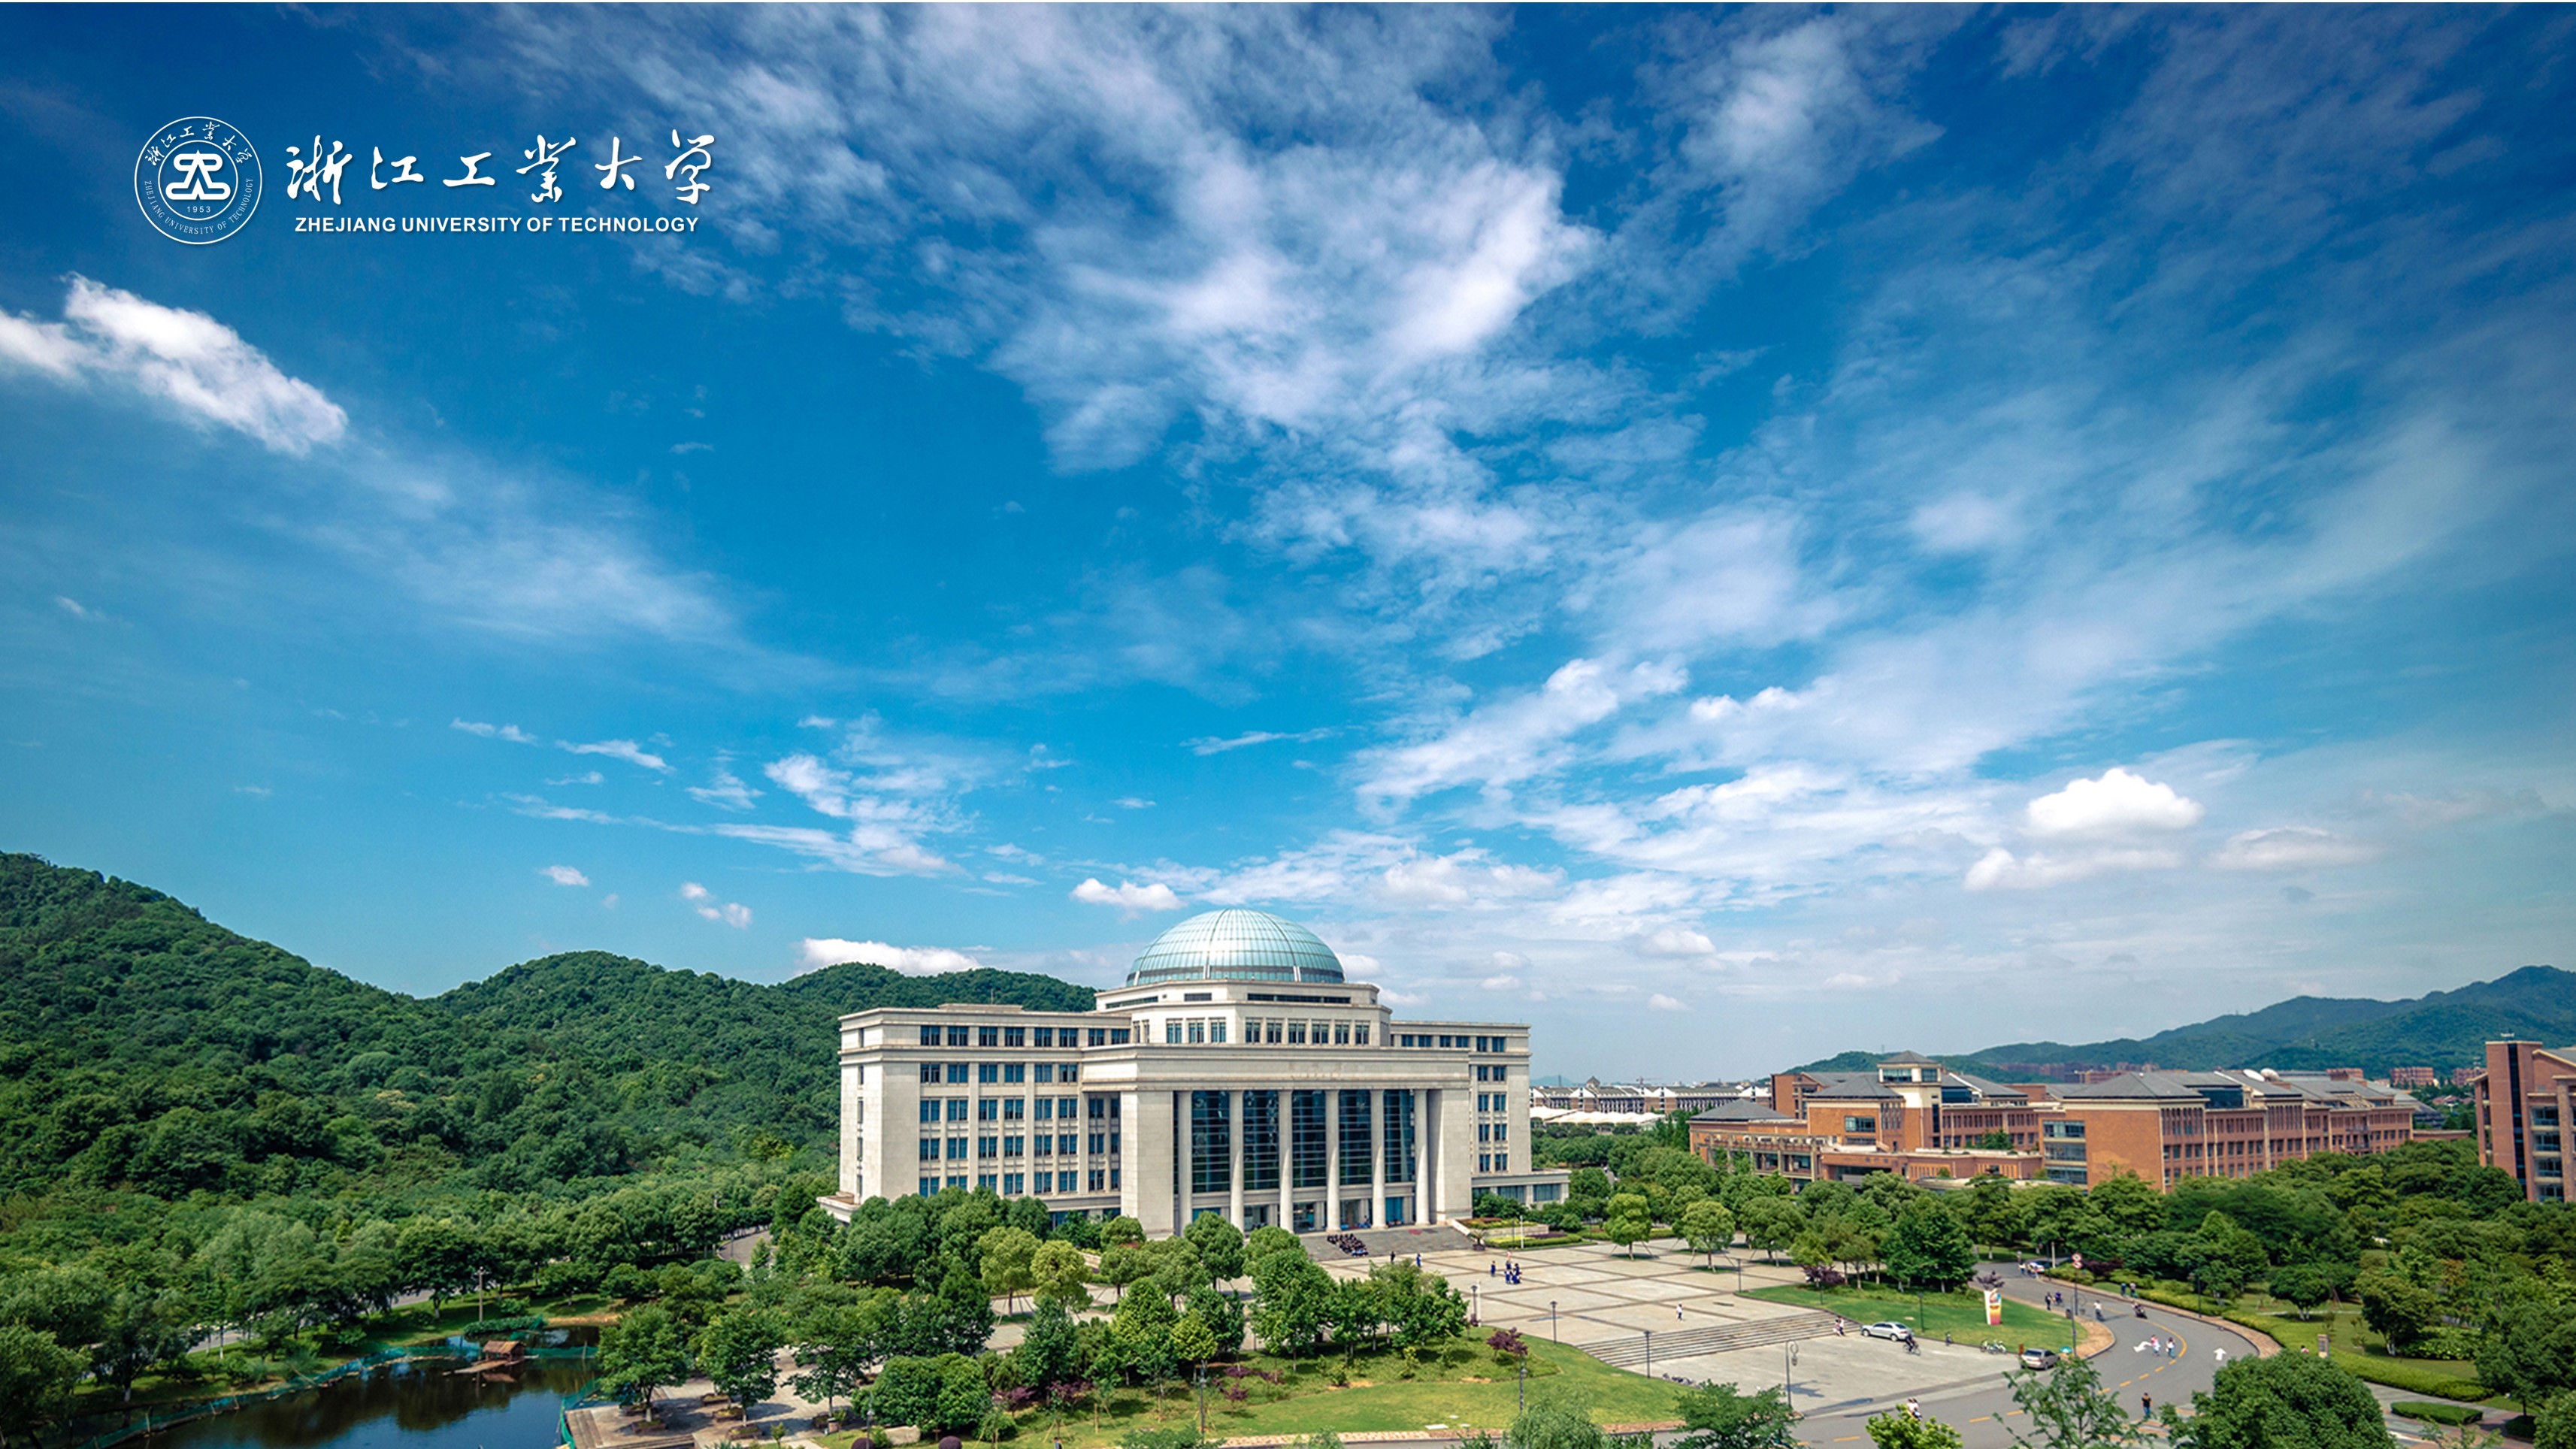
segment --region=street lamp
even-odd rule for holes
[[[1518,1368],[1517,1377],[1518,1409],[1524,1413],[1526,1409],[1526,1386],[1527,1372],[1526,1363],[1524,1361]]]
[[[1557,1300],[1550,1300],[1551,1338],[1552,1342],[1560,1341],[1558,1336],[1557,1325]]]
[[[1794,1407],[1794,1369],[1798,1360],[1797,1346],[1792,1343],[1785,1346],[1784,1383],[1784,1399]]]
[[[1644,1332],[1645,1360],[1645,1371],[1647,1376],[1652,1377],[1652,1361],[1651,1350],[1652,1330],[1647,1328]]]

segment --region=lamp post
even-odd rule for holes
[[[1651,1351],[1652,1329],[1644,1329],[1645,1371],[1647,1376],[1652,1377],[1652,1358]]]
[[[1784,1381],[1784,1398],[1794,1409],[1794,1369],[1798,1359],[1797,1346],[1793,1343],[1785,1346]]]
[[[1517,1406],[1519,1411],[1526,1412],[1526,1389],[1527,1369],[1524,1361],[1518,1368],[1517,1375]]]
[[[1557,1300],[1550,1300],[1551,1334],[1551,1342],[1559,1341],[1557,1326]]]

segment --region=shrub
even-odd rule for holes
[[[2401,1400],[2391,1404],[2390,1412],[2403,1417],[2452,1426],[2456,1426],[2479,1421],[2483,1416],[2483,1411],[2474,1407],[2456,1404]]]
[[[1843,1287],[1848,1281],[1846,1275],[1829,1265],[1820,1264],[1806,1267],[1804,1271],[1809,1288],[1820,1289],[1831,1289]]]

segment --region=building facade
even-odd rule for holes
[[[2549,1050],[2529,1041],[2488,1042],[2486,1066],[2471,1084],[2480,1162],[2512,1174],[2531,1202],[2567,1201],[2565,1134],[2569,1122],[2576,1117],[2576,1047]]]
[[[2285,1162],[2327,1153],[2362,1155],[2388,1151],[2413,1139],[2418,1102],[2404,1092],[2363,1080],[2357,1071],[2341,1069],[2331,1073],[2287,1073],[2265,1070],[2129,1073],[2098,1082],[2045,1089],[2053,1100],[2041,1104],[2044,1174],[2053,1181],[2090,1187],[2130,1173],[2168,1190],[2187,1177],[2245,1177]]]
[[[1887,1057],[1872,1072],[1776,1074],[1770,1104],[1728,1102],[1691,1120],[1691,1147],[1713,1161],[1724,1152],[1795,1180],[1834,1180],[1892,1171],[1917,1179],[1989,1176],[2093,1186],[2130,1173],[2167,1190],[2186,1176],[2247,1176],[2286,1161],[2328,1152],[2359,1154],[2385,1151],[2415,1138],[2419,1104],[2410,1096],[2350,1072],[2131,1072],[2073,1085],[1994,1082],[1908,1053]]]
[[[1348,981],[1333,951],[1301,926],[1259,911],[1222,909],[1176,924],[1139,955],[1121,988],[1099,992],[1094,1011],[1053,1013],[985,1005],[870,1010],[841,1018],[841,1189],[822,1204],[845,1221],[863,1200],[959,1187],[1039,1197],[1057,1214],[1131,1215],[1157,1236],[1214,1212],[1246,1230],[1272,1224],[1303,1232],[1412,1224],[1467,1216],[1478,1194],[1549,1203],[1561,1197],[1566,1175],[1530,1167],[1527,1024],[1395,1020],[1373,985]]]

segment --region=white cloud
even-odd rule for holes
[[[1205,756],[1276,742],[1303,743],[1322,739],[1336,733],[1334,729],[1327,727],[1292,733],[1253,731],[1231,737],[1200,737],[1183,742],[1194,754]]]
[[[1479,983],[1482,989],[1490,991],[1511,991],[1520,989],[1524,983],[1520,976],[1506,973],[1485,977]]]
[[[2183,854],[2176,849],[2149,847],[2105,848],[2070,856],[2040,854],[2018,857],[2003,847],[1994,847],[1971,866],[1963,882],[1970,891],[2043,888],[2118,872],[2174,869],[2183,864]]]
[[[1624,704],[1673,694],[1688,682],[1682,670],[1665,662],[1622,666],[1608,661],[1577,658],[1556,669],[1539,690],[1497,702],[1446,723],[1419,743],[1370,753],[1360,791],[1363,797],[1398,803],[1457,785],[1478,784],[1490,791],[1531,778],[1563,762],[1568,737],[1611,718]]]
[[[735,776],[727,766],[720,764],[714,769],[711,784],[686,787],[686,793],[703,803],[732,811],[747,810],[763,792],[749,786]]]
[[[585,873],[575,867],[557,864],[540,868],[538,873],[559,886],[574,887],[588,887],[591,883]]]
[[[2357,864],[2376,858],[2378,850],[2369,843],[2311,827],[2292,826],[2236,833],[2211,857],[2210,864],[2220,869],[2257,871],[2316,869]]]
[[[696,882],[683,883],[679,893],[680,897],[691,904],[696,913],[704,919],[738,929],[747,929],[752,923],[753,913],[747,906],[730,902],[718,903],[708,889]]]
[[[1684,959],[1714,957],[1717,953],[1713,940],[1705,932],[1681,927],[1667,927],[1651,933],[1640,942],[1638,948],[1642,955]]]
[[[672,769],[663,758],[643,750],[636,741],[624,739],[582,743],[557,740],[557,748],[577,754],[609,757],[660,773],[667,773]]]
[[[546,782],[549,786],[596,786],[605,783],[605,775],[595,769],[575,775],[548,778]]]
[[[1069,893],[1072,900],[1089,904],[1115,906],[1128,913],[1180,910],[1184,904],[1169,886],[1158,882],[1141,885],[1125,880],[1113,889],[1096,878],[1086,878]]]
[[[2147,780],[2115,766],[2096,779],[2075,779],[2057,792],[2031,800],[2025,813],[2033,835],[2051,839],[2116,837],[2145,832],[2168,832],[2187,828],[2201,821],[2205,807],[2178,794],[2168,785]]]
[[[520,744],[535,744],[540,742],[536,738],[512,724],[495,724],[471,721],[458,718],[450,720],[452,729],[485,738],[494,738]]]
[[[47,323],[0,314],[0,358],[64,382],[87,378],[127,388],[170,405],[191,423],[224,427],[253,438],[273,451],[298,457],[343,438],[347,414],[311,384],[287,375],[234,331],[202,313],[167,307],[75,275],[63,307],[64,323]]]
[[[1661,993],[1650,994],[1648,1005],[1650,1009],[1657,1012],[1676,1013],[1687,1012],[1691,1009],[1683,1002],[1669,995]]]
[[[1114,799],[1111,803],[1119,808],[1132,811],[1152,808],[1156,804],[1153,800],[1135,796],[1127,796]]]
[[[877,941],[855,941],[837,938],[806,938],[799,943],[796,972],[800,975],[829,966],[853,962],[879,965],[909,976],[928,976],[980,968],[985,964],[967,953],[943,947],[900,947]]]

